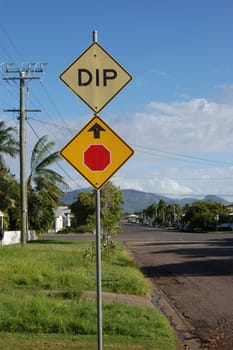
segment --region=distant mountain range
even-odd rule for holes
[[[175,199],[168,197],[152,193],[149,193],[132,189],[126,189],[122,190],[124,202],[122,209],[124,213],[133,213],[138,212],[146,208],[150,205],[158,202],[162,199],[168,204],[176,203],[183,207],[186,203],[191,204],[200,199],[195,198],[191,198]],[[92,191],[92,188],[86,188],[84,189],[79,189],[68,192],[60,199],[62,203],[68,205],[72,203],[76,200],[79,193],[82,192],[88,192]],[[220,197],[213,195],[208,195],[203,198],[203,200],[209,200],[220,203],[225,204],[229,204],[231,203]]]

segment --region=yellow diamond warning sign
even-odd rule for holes
[[[96,42],[95,42],[84,52],[60,75],[60,79],[78,96],[97,114],[112,99],[123,89],[132,78],[130,74],[108,53]]]
[[[64,146],[60,153],[91,185],[97,189],[100,189],[121,166],[132,156],[134,152],[103,120],[96,115],[87,125]]]

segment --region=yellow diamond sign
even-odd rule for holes
[[[101,109],[123,89],[132,78],[130,74],[108,53],[96,42],[95,42],[84,52],[60,75],[60,79],[97,114]]]
[[[121,166],[132,156],[134,152],[110,127],[101,119],[96,115],[79,133],[64,146],[60,153],[91,185],[97,189],[100,189]]]

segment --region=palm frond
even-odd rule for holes
[[[28,178],[28,185],[35,190],[44,201],[45,205],[53,207],[57,205],[59,199],[69,187],[62,176],[54,170],[53,171],[52,167],[60,158],[59,152],[51,152],[54,142],[48,142],[48,137],[49,136],[45,135],[38,140],[33,149],[31,159],[31,169],[30,174]]]
[[[52,165],[58,161],[61,157],[59,153],[60,152],[55,152],[53,153],[48,155],[46,158],[40,160],[42,161],[38,164],[37,165],[37,169],[40,170],[38,169],[43,169],[51,165]]]
[[[11,157],[15,157],[15,156],[19,151],[19,144],[17,140],[15,139],[14,134],[15,132],[16,134],[16,128],[10,127],[5,127],[5,124],[2,120],[0,123],[0,153],[10,155]]]
[[[45,158],[47,158],[50,153],[50,151],[54,145],[55,143],[51,141],[47,143],[48,137],[49,136],[45,135],[39,139],[35,145],[32,152],[31,161],[31,168],[33,172]]]
[[[38,187],[38,183],[43,180],[44,182],[43,184],[45,185],[46,183],[46,187],[49,186],[50,183],[54,184],[58,187],[62,188],[62,190],[68,190],[69,188],[68,184],[66,182],[62,176],[53,170],[51,169],[41,169],[37,176],[34,179],[34,181],[37,185]]]

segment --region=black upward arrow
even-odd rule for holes
[[[94,138],[100,138],[100,133],[101,131],[105,131],[105,129],[104,129],[97,123],[96,123],[87,131],[92,132],[93,132]]]

